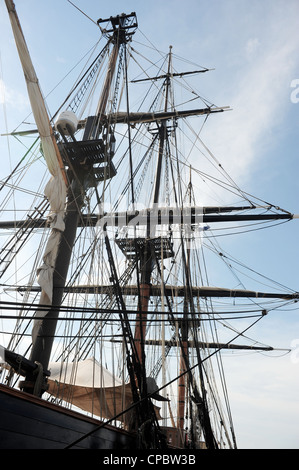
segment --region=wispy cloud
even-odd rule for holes
[[[297,51],[299,47],[299,37],[295,18],[292,17],[292,9],[286,9],[286,15],[282,18],[278,17],[279,10],[268,15],[268,23],[263,27],[261,20],[247,38],[248,30],[244,32],[240,31],[240,40],[236,47],[240,59],[236,69],[235,80],[231,85],[232,76],[229,77],[230,82],[221,84],[224,90],[229,90],[226,96],[233,111],[225,114],[219,125],[219,119],[214,126],[210,119],[211,130],[207,132],[207,140],[211,148],[228,172],[241,182],[245,182],[251,176],[254,162],[258,161],[265,150],[275,145],[277,137],[276,131],[286,118],[286,112],[290,104],[291,82],[298,73],[299,60]]]
[[[29,100],[27,94],[24,94],[16,89],[13,89],[6,85],[6,84],[1,78],[0,80],[0,103],[5,105],[10,106],[19,110],[22,110],[28,107],[29,103]]]

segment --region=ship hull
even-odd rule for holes
[[[83,416],[79,413],[67,410],[59,406],[0,384],[0,449],[63,449],[67,448],[82,449],[131,449],[136,448],[136,436],[123,430],[108,425],[101,427],[102,421]],[[76,441],[85,436],[85,438],[76,443]]]

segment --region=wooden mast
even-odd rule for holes
[[[181,432],[181,437],[182,441],[185,438],[184,431],[185,399],[186,401],[186,380],[188,380],[188,376],[186,374],[187,366],[185,357],[186,359],[189,353],[188,342],[188,295],[185,291],[184,300],[184,311],[183,320],[181,324],[180,362],[180,366],[179,373],[180,377],[178,383],[178,409],[177,426]],[[190,257],[190,237],[187,241],[188,245],[187,251],[186,268],[186,275],[189,275]],[[191,169],[190,171],[189,194],[189,203],[191,208]]]
[[[53,342],[65,285],[77,229],[81,215],[81,210],[83,206],[85,189],[90,186],[90,179],[89,175],[94,171],[93,166],[96,161],[95,156],[89,161],[88,149],[85,160],[87,163],[84,167],[74,160],[69,170],[69,175],[68,198],[65,213],[65,229],[61,237],[54,266],[53,280],[52,307],[43,320],[40,322],[32,348],[30,359],[31,361],[40,363],[44,371],[48,368]],[[120,43],[125,40],[125,29],[135,27],[135,24],[126,26],[127,15],[122,15],[114,18],[110,18],[112,25],[112,35],[110,39],[113,44],[113,48],[101,97],[99,101],[97,112],[101,114],[107,111],[107,104],[118,55]],[[27,375],[22,387],[24,391],[37,394],[42,395],[46,388],[46,383],[37,392],[35,384],[36,379],[30,371]],[[80,155],[80,151],[76,150],[78,144],[71,133],[73,142],[68,142],[59,127],[58,128],[65,142],[63,151],[67,153],[68,148]],[[94,130],[87,135],[87,129],[82,139],[87,139],[91,149],[93,144],[93,140],[88,140],[95,135]],[[97,156],[99,162],[110,158],[106,147],[105,154],[99,153]],[[97,126],[97,120],[94,120],[94,126]],[[98,141],[94,141],[96,146]],[[108,20],[99,20],[99,22]]]
[[[144,250],[141,255],[140,264],[141,275],[140,290],[140,308],[137,314],[136,319],[135,338],[138,355],[140,362],[144,364],[144,345],[146,329],[147,319],[148,303],[149,303],[151,286],[151,273],[155,263],[154,252],[150,239],[154,235],[151,232],[151,227],[148,225],[147,230],[146,238],[144,241]],[[159,130],[159,146],[156,170],[153,203],[154,208],[158,205],[160,189],[162,162],[163,162],[164,146],[167,134],[166,121],[162,119]],[[168,71],[165,77],[165,93],[164,112],[166,112],[168,108],[168,99],[170,80],[171,54],[171,45],[170,47],[168,66]]]

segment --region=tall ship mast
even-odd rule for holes
[[[207,119],[229,110],[229,106],[214,106],[188,87],[188,79],[210,71],[205,67],[179,71],[174,65],[173,47],[154,64],[139,53],[133,44],[139,28],[136,12],[125,13],[96,21],[101,37],[96,51],[53,116],[49,116],[13,1],[5,0],[26,82],[36,127],[17,136],[32,136],[33,144],[1,186],[5,201],[12,197],[11,181],[27,170],[29,157],[38,154],[37,165],[45,167],[49,179],[43,195],[38,188],[32,189],[33,200],[19,219],[0,219],[2,238],[0,275],[5,298],[0,304],[11,329],[8,342],[0,347],[2,368],[0,391],[1,401],[0,448],[160,449],[207,449],[238,448],[225,386],[219,391],[224,374],[220,355],[226,350],[272,351],[274,347],[253,342],[246,334],[253,324],[264,320],[274,301],[275,305],[298,302],[299,293],[290,289],[270,291],[229,287],[224,279],[223,286],[210,286],[206,271],[206,250],[231,267],[228,257],[216,244],[215,231],[225,232],[235,226],[291,220],[296,216],[243,192],[232,180],[212,177],[196,166],[190,155],[199,155],[200,130]],[[224,196],[222,205],[206,204],[202,184],[205,179],[233,197],[230,204]],[[228,331],[227,317],[250,321],[241,331],[231,328],[231,335],[220,339],[219,330]],[[22,260],[22,282],[12,282],[16,259]],[[185,91],[177,104],[176,87],[183,83]],[[190,120],[198,128],[194,132]],[[11,301],[12,294],[20,299]]]

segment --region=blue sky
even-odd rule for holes
[[[219,106],[229,105],[233,111],[211,118],[201,137],[225,168],[244,190],[294,213],[299,213],[298,154],[299,108],[299,38],[298,26],[299,4],[297,0],[171,0],[145,2],[138,0],[114,1],[74,0],[75,4],[94,20],[125,12],[136,11],[141,32],[161,50],[166,51],[171,44],[174,53],[186,59],[214,70],[200,77],[200,93]],[[293,354],[285,356],[282,352],[271,355],[235,354],[226,357],[225,363],[238,444],[240,448],[299,448],[299,401],[299,364],[296,353],[296,341],[299,336],[299,310],[288,312],[274,313],[249,334],[264,343],[283,348],[295,347]],[[77,60],[97,39],[98,29],[66,0],[15,0],[16,5],[27,42],[44,94],[48,94]],[[255,232],[238,241],[234,239],[228,246],[235,249],[234,255],[266,275],[299,291],[298,263],[299,259],[298,237],[299,219],[268,231]],[[13,129],[29,114],[29,104],[4,2],[0,6],[0,19],[1,85],[4,92],[1,96],[0,134]],[[7,157],[7,141],[0,138],[1,161]],[[50,96],[47,102],[51,111],[55,110],[56,103]],[[16,161],[12,152],[12,166]]]

